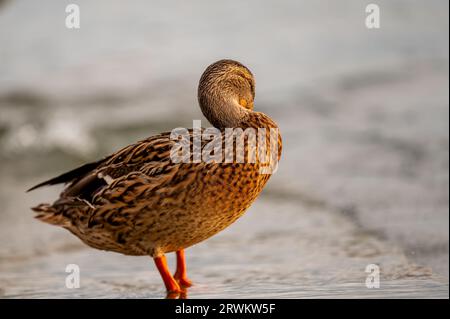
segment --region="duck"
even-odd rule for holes
[[[234,128],[244,132],[244,151],[249,151],[252,145],[249,141],[252,134],[245,134],[249,129],[262,130],[262,152],[254,151],[257,155],[244,157],[244,161],[236,155],[237,149],[224,147],[216,150],[230,161],[192,161],[192,153],[183,161],[174,161],[178,140],[173,138],[173,132],[165,132],[143,139],[99,160],[81,166],[31,187],[28,192],[44,186],[66,184],[60,195],[53,203],[42,203],[32,208],[38,220],[67,229],[84,243],[92,248],[134,256],[149,256],[153,259],[168,294],[180,294],[193,284],[188,277],[184,250],[203,241],[225,229],[242,216],[256,199],[275,170],[264,170],[269,164],[276,168],[281,157],[282,141],[278,126],[267,114],[254,111],[255,80],[251,71],[241,63],[230,59],[223,59],[209,65],[201,76],[198,86],[198,103],[203,114],[223,140],[217,146],[223,146],[235,136],[226,132]],[[174,252],[176,256],[176,270],[173,275],[167,265],[166,254]],[[189,128],[185,140],[190,149],[194,149],[195,130]],[[201,140],[201,150],[205,150],[209,142]],[[270,153],[269,161],[263,161],[263,157]]]

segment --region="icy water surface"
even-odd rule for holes
[[[279,124],[283,138],[283,157],[278,170],[258,200],[240,220],[220,234],[186,251],[190,278],[196,283],[188,292],[189,298],[448,298],[449,182],[448,176],[449,132],[448,77],[448,1],[379,1],[382,12],[381,30],[369,30],[364,27],[364,4],[360,1],[301,1],[277,3],[260,1],[215,3],[204,1],[188,2],[144,1],[78,1],[82,12],[81,29],[68,31],[64,26],[64,4],[59,1],[18,1],[0,1],[0,266],[0,298],[164,298],[163,284],[149,257],[129,257],[88,248],[67,231],[35,221],[29,207],[55,198],[61,189],[53,187],[26,194],[25,190],[39,181],[105,155],[146,136],[182,126],[191,128],[193,119],[201,119],[208,126],[197,105],[196,92],[199,76],[208,64],[220,58],[234,58],[246,64],[256,76],[257,90],[255,108],[272,116]],[[82,284],[78,290],[65,288],[67,264],[79,264]],[[380,265],[380,289],[366,289],[366,265]]]

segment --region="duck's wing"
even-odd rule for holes
[[[64,183],[68,184],[61,194],[61,199],[70,198],[78,198],[90,201],[101,190],[110,185],[113,181],[125,176],[134,171],[140,171],[151,163],[158,163],[162,161],[166,161],[170,155],[170,149],[173,143],[168,133],[163,133],[128,146],[113,154],[101,160],[91,163],[89,163],[44,182],[38,184],[27,191],[30,191],[40,187]]]

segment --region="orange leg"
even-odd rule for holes
[[[167,265],[166,257],[163,255],[160,257],[156,257],[155,256],[154,261],[158,270],[159,271],[162,278],[166,287],[168,293],[180,293],[181,291],[179,284],[177,282],[172,276]]]
[[[177,262],[177,268],[174,277],[182,287],[188,287],[192,286],[192,282],[187,278],[186,266],[184,250],[180,250],[176,252]]]

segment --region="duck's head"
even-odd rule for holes
[[[239,127],[246,115],[253,110],[253,103],[255,95],[255,83],[253,75],[250,70],[240,63],[232,60],[220,60],[207,67],[200,79],[198,90],[198,99],[202,112],[212,125],[220,129],[228,127]]]

